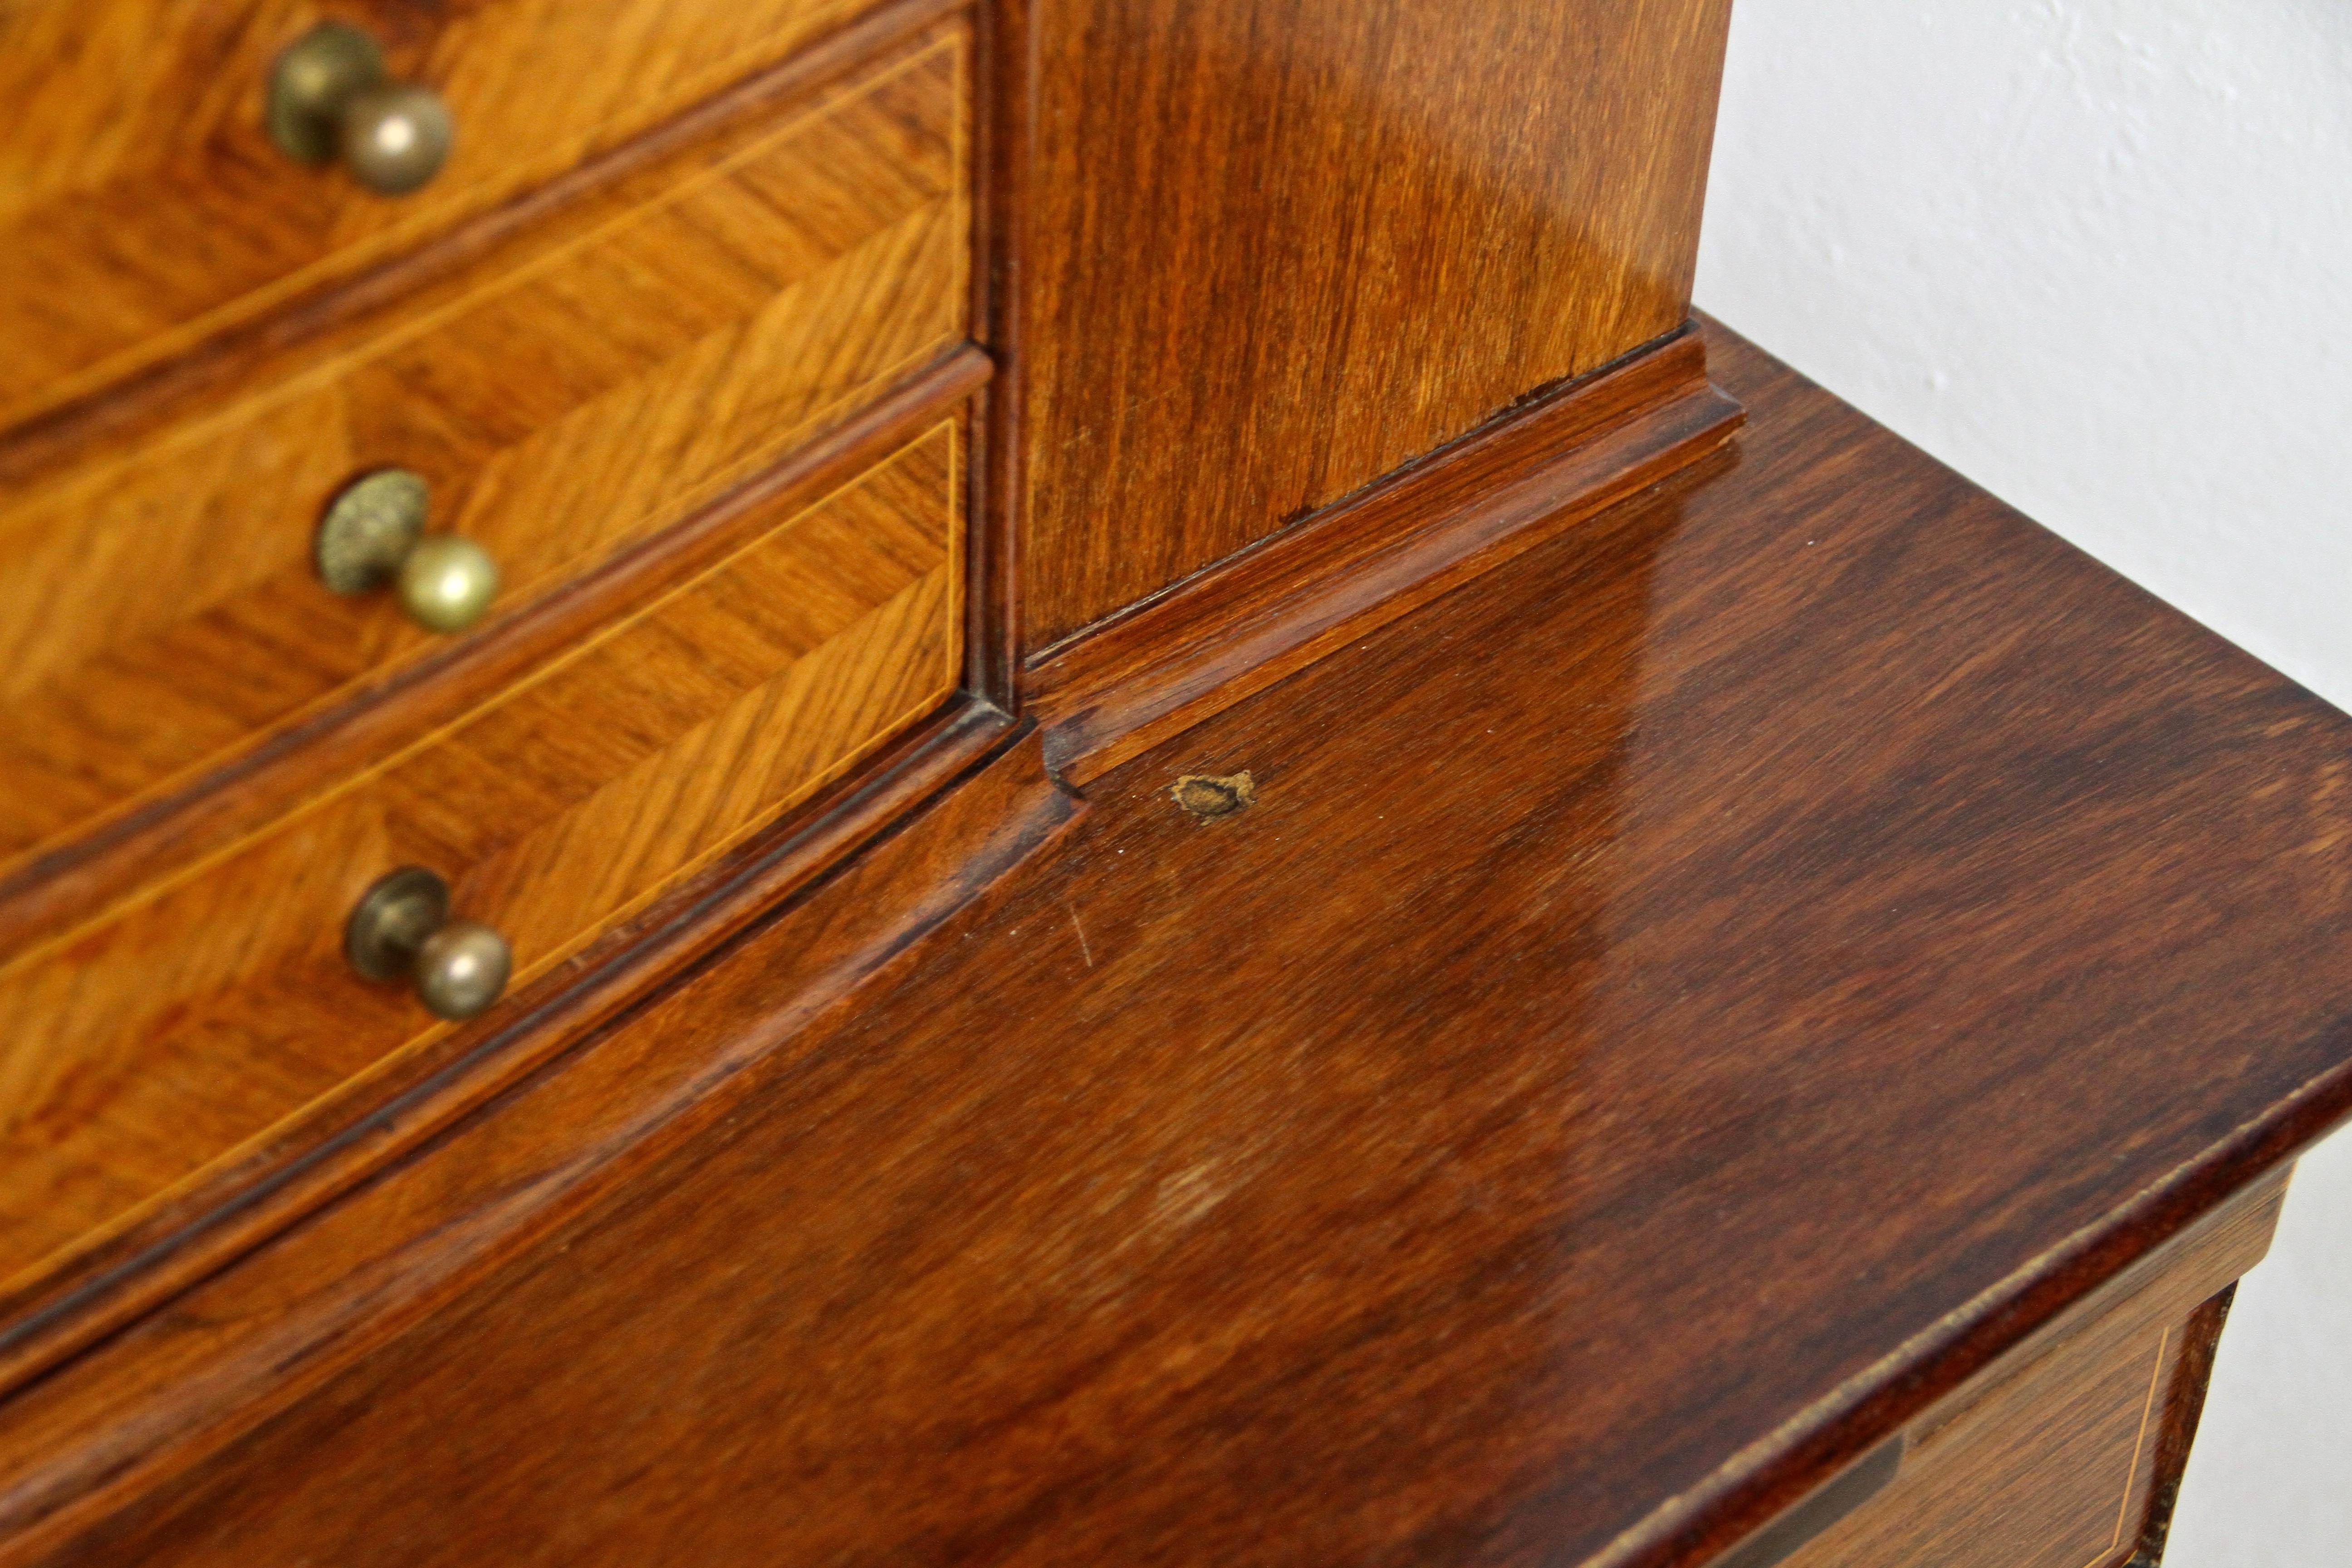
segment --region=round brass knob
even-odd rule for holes
[[[479,544],[455,535],[425,533],[430,505],[429,487],[422,477],[404,468],[389,468],[364,475],[334,496],[320,521],[314,543],[314,558],[320,579],[336,594],[359,595],[391,583],[410,617],[431,631],[448,633],[465,629],[483,617],[499,587],[496,564]]]
[[[342,117],[341,142],[344,160],[360,183],[383,195],[403,195],[427,184],[446,160],[454,137],[454,124],[446,105],[429,89],[412,84],[383,83],[352,96]]]
[[[413,973],[417,994],[429,1011],[445,1019],[467,1019],[486,1010],[501,995],[510,973],[511,956],[508,943],[497,931],[478,922],[457,920],[437,929],[418,946]]]
[[[423,867],[408,867],[394,871],[372,885],[355,906],[345,929],[345,952],[353,968],[364,977],[381,982],[409,978],[425,1006],[438,1017],[454,1021],[478,1016],[499,998],[511,973],[511,952],[504,938],[492,928],[471,921],[449,921],[450,891],[443,878]]]
[[[455,535],[441,534],[421,537],[401,564],[395,584],[404,607],[415,621],[431,630],[446,633],[462,630],[480,619],[495,595],[499,580],[496,566],[487,552],[476,542]]]
[[[426,88],[390,80],[380,48],[367,34],[345,24],[328,22],[314,27],[280,54],[273,75],[265,119],[269,135],[279,150],[299,162],[322,165],[341,155],[359,183],[382,195],[404,195],[426,184],[444,166],[454,139],[454,123],[445,104]]]

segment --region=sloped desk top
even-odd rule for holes
[[[1658,1563],[1698,1560],[1802,1492],[2115,1274],[2288,1160],[2352,1107],[2352,722],[1711,324],[1713,374],[1750,416],[1732,447],[1093,781],[1078,806],[1037,780],[1034,737],[672,991],[404,1163],[0,1409],[15,1526],[109,1562],[385,1563]],[[808,970],[930,850],[923,835],[992,789],[1029,802],[1039,826],[1014,870],[808,1005]],[[551,1151],[666,1073],[692,1103],[620,1165],[517,1221],[514,1196],[568,1167]],[[1179,777],[1249,773],[1255,804],[1202,819],[1171,798]],[[352,1281],[413,1280],[430,1310],[372,1319]],[[105,1436],[115,1470],[67,1462]]]

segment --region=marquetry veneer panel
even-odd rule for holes
[[[386,594],[343,599],[325,590],[311,566],[312,529],[326,500],[355,474],[394,464],[422,472],[435,488],[435,526],[479,541],[499,563],[508,612],[670,522],[959,342],[966,331],[968,222],[961,139],[966,35],[953,28],[918,42],[833,93],[699,144],[528,235],[338,355],[304,357],[246,395],[152,444],[0,503],[0,869],[446,645],[409,623]]]
[[[1951,1423],[1926,1449],[1906,1458],[1906,1469],[1887,1492],[1786,1562],[1785,1568],[1900,1568],[1926,1563],[1943,1568],[2112,1568],[2130,1554],[2148,1486],[2164,1373],[2173,1365],[2178,1342],[2173,1331],[2149,1328],[2113,1341],[2095,1340],[2024,1373],[2014,1385]]]
[[[17,1274],[201,1170],[333,1095],[363,1094],[365,1075],[443,1032],[404,988],[366,984],[349,971],[340,947],[346,913],[372,880],[398,865],[424,864],[449,878],[457,913],[494,924],[512,942],[520,987],[940,706],[960,680],[960,436],[944,424],[832,498],[783,520],[748,523],[752,542],[456,722],[280,822],[0,970],[0,1279]]]
[[[2220,1318],[2212,1298],[2263,1258],[2274,1227],[2287,1173],[2282,1169],[2248,1188],[2189,1233],[2145,1258],[1969,1382],[1909,1426],[1901,1468],[1885,1489],[1783,1559],[1752,1540],[1726,1561],[1726,1568],[2122,1568],[2147,1542],[2160,1542],[2185,1458]]]
[[[843,26],[873,0],[485,0],[456,5],[412,0],[16,0],[0,7],[0,426],[140,368],[298,292],[355,271],[610,147]],[[295,165],[274,150],[262,131],[266,84],[278,54],[323,15],[365,26],[384,45],[394,75],[429,85],[451,106],[458,130],[449,164],[424,189],[396,200],[373,195],[337,171]]]

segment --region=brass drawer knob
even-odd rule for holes
[[[407,615],[429,630],[449,634],[470,626],[485,615],[499,588],[496,563],[478,543],[452,534],[425,534],[430,500],[426,480],[412,471],[395,467],[365,475],[344,488],[331,500],[313,544],[316,566],[327,587],[341,595],[358,595],[392,583]]]
[[[354,969],[367,979],[382,982],[410,978],[421,1001],[436,1016],[455,1021],[472,1017],[489,1008],[503,992],[510,973],[512,953],[506,941],[496,930],[475,921],[449,920],[450,890],[443,878],[423,867],[408,867],[394,871],[373,884],[356,905],[345,929],[345,952]]]
[[[426,88],[390,80],[380,47],[366,33],[344,24],[328,22],[315,26],[280,54],[271,81],[266,117],[268,134],[282,153],[304,163],[323,164],[341,155],[359,183],[383,195],[412,192],[431,180],[447,159],[454,135],[454,123],[445,104]]]

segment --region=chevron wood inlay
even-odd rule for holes
[[[674,521],[963,340],[968,305],[968,216],[961,131],[966,37],[956,27],[913,45],[821,100],[698,146],[499,253],[333,358],[309,358],[207,418],[0,507],[0,867],[162,790],[444,643],[409,624],[386,595],[337,598],[310,565],[311,532],[324,501],[355,473],[394,464],[422,472],[434,487],[435,526],[479,541],[499,563],[509,610]]]
[[[350,274],[611,147],[845,25],[874,0],[0,0],[0,426],[140,368],[300,291]],[[372,195],[337,172],[293,164],[275,151],[261,130],[266,83],[278,53],[325,15],[368,28],[384,46],[394,75],[430,85],[451,108],[458,130],[449,164],[424,189],[396,201]]]
[[[424,864],[450,879],[457,913],[495,925],[513,944],[519,987],[841,773],[948,698],[961,679],[961,426],[943,423],[845,489],[779,523],[753,521],[754,542],[481,708],[292,816],[0,970],[0,1012],[12,1025],[0,1047],[0,1279],[19,1274],[341,1088],[444,1032],[404,988],[364,983],[345,965],[343,921],[361,891],[391,868]]]

